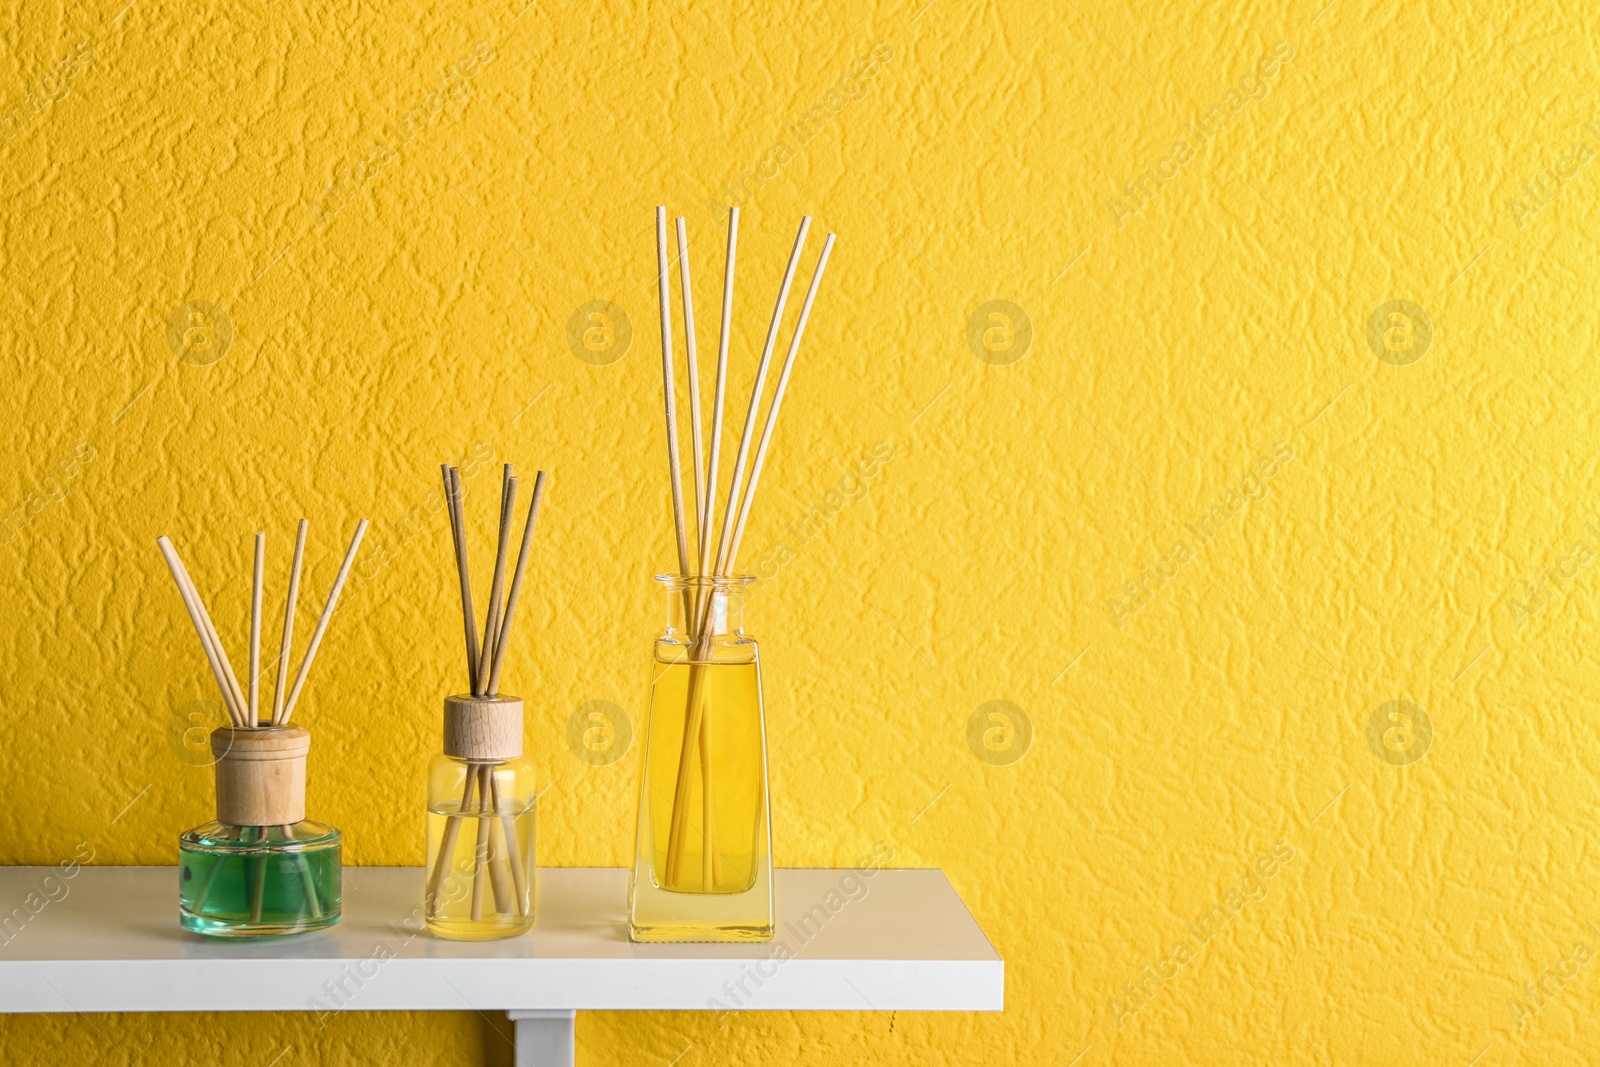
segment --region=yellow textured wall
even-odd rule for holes
[[[464,2],[19,5],[0,15],[0,365],[3,369],[0,861],[173,862],[176,833],[208,816],[209,774],[184,756],[189,712],[215,694],[153,539],[173,535],[236,650],[246,625],[249,535],[267,523],[276,604],[295,517],[313,520],[309,590],[324,590],[356,518],[375,524],[299,718],[315,731],[310,807],[347,833],[349,863],[420,864],[422,766],[435,745],[438,701],[462,676],[437,464],[475,455],[555,472],[508,686],[530,697],[529,749],[551,786],[539,813],[542,864],[624,864],[631,846],[637,749],[610,766],[581,761],[566,744],[567,719],[586,701],[611,701],[638,724],[659,606],[648,576],[671,559],[654,320],[653,205],[688,214],[697,244],[702,324],[714,321],[721,205],[744,203],[735,385],[744,389],[798,215],[840,235],[748,538],[746,560],[768,578],[748,620],[764,644],[778,863],[841,866],[886,842],[899,865],[944,867],[1008,963],[1003,1015],[586,1015],[578,1028],[584,1063],[1539,1064],[1600,1057],[1600,907],[1592,892],[1600,740],[1592,692],[1600,527],[1596,372],[1600,10],[1586,0],[903,2],[875,4]],[[418,1062],[467,1064],[507,1046],[474,1015],[347,1014],[320,1032],[306,1015],[236,1018],[211,1063],[354,1063],[369,1040]],[[74,1062],[177,1063],[206,1027],[197,1017],[0,1018],[6,1058],[25,1063],[66,1044]],[[589,301],[612,301],[632,323],[631,344],[580,359],[567,323]],[[488,464],[467,482],[478,546],[489,532]],[[809,540],[790,527],[819,507]]]

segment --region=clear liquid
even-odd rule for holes
[[[337,830],[306,822],[290,827],[238,827],[214,822],[180,837],[180,920],[185,929],[215,937],[244,938],[292,935],[331,927],[341,920],[341,839]]]
[[[458,801],[430,807],[427,818],[428,850],[428,877],[425,906],[427,926],[439,936],[457,940],[491,940],[520,934],[533,927],[535,910],[535,812],[532,804],[516,813],[502,800],[502,810],[480,813],[475,802],[472,811],[462,814]],[[440,853],[448,844],[448,856],[441,868]]]

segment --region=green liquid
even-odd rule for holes
[[[216,822],[189,832],[180,838],[180,920],[185,929],[212,936],[238,938],[280,936],[324,929],[335,925],[341,917],[341,837],[337,830],[304,821],[287,828],[230,827]]]

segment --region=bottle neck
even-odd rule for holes
[[[743,589],[709,584],[698,585],[685,583],[666,591],[667,614],[666,623],[669,632],[690,637],[714,638],[743,634]]]
[[[675,646],[682,651],[666,653],[673,658],[686,654],[690,659],[746,660],[754,657],[755,643],[744,630],[743,609],[751,579],[743,576],[710,578],[658,575],[666,598],[666,629],[659,642],[664,646]]]

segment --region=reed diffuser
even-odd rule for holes
[[[686,220],[675,220],[684,323],[690,445],[693,456],[693,542],[687,521],[680,457],[666,212],[658,207],[656,219],[664,410],[678,570],[657,577],[667,595],[667,627],[655,643],[633,876],[630,885],[630,935],[635,942],[764,941],[773,937],[772,867],[764,717],[758,644],[742,627],[742,601],[750,578],[736,572],[737,556],[804,331],[835,240],[829,233],[815,266],[763,423],[759,416],[786,304],[812,220],[803,217],[768,326],[716,535],[722,433],[739,218],[738,207],[729,213],[717,362],[708,439],[704,436]],[[763,426],[752,458],[751,447],[757,422]]]
[[[522,757],[523,701],[498,690],[547,476],[542,470],[536,478],[509,591],[504,582],[518,486],[510,464],[504,465],[496,557],[481,642],[478,636],[471,587],[459,468],[444,466],[443,473],[462,606],[469,692],[444,698],[443,753],[432,758],[428,771],[425,921],[438,936],[460,940],[484,940],[515,936],[534,925],[535,824],[536,784],[532,762]]]
[[[249,938],[296,934],[331,927],[341,918],[341,834],[337,829],[305,818],[306,760],[310,745],[310,732],[290,721],[368,525],[360,520],[291,685],[287,685],[295,616],[308,522],[299,520],[285,609],[271,714],[263,721],[260,704],[261,638],[265,533],[255,534],[249,645],[248,696],[240,684],[199,591],[167,536],[157,541],[185,605],[232,723],[212,732],[210,739],[215,765],[217,819],[180,835],[180,920],[185,929],[214,937]]]

